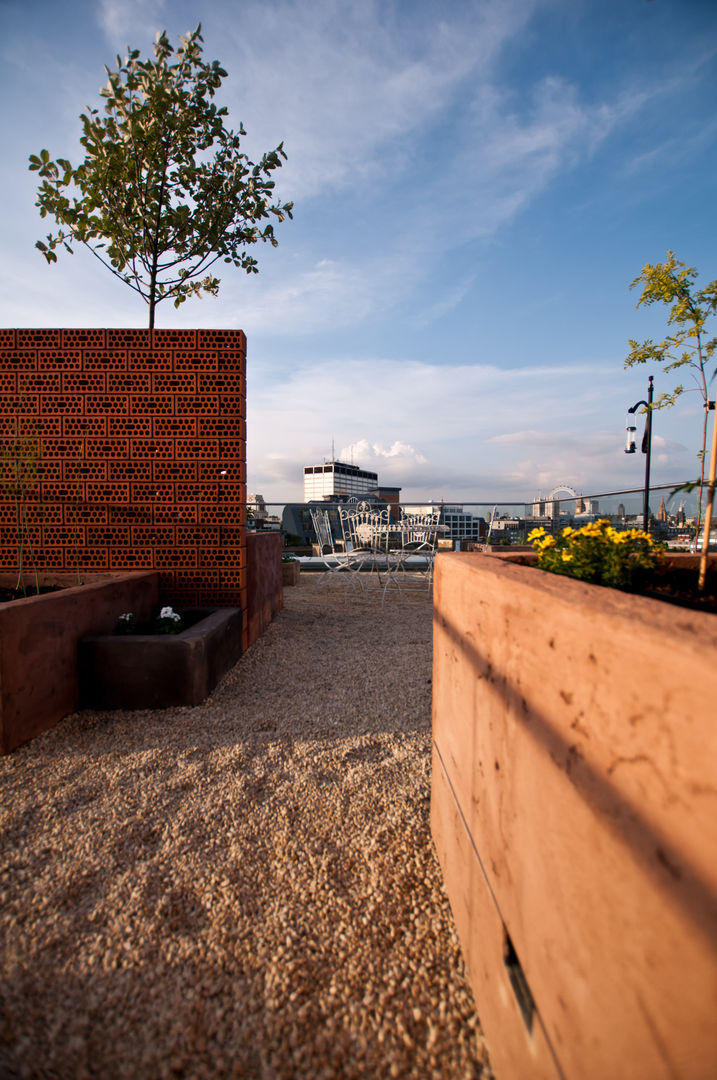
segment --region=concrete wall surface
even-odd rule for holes
[[[79,702],[78,647],[80,639],[88,635],[110,633],[121,613],[132,611],[140,621],[149,617],[158,600],[158,574],[153,571],[85,576],[85,584],[78,586],[65,575],[51,575],[44,579],[45,584],[63,584],[60,591],[0,604],[0,750],[7,753],[56,724],[60,719],[76,710]],[[14,579],[4,578],[2,584],[14,583]]]
[[[446,553],[437,560],[434,597],[434,677],[432,831],[497,1080],[564,1075],[569,1080],[628,1077],[632,1080],[706,1080],[717,1075],[717,784],[714,765],[717,758],[717,617],[573,581],[488,555]]]
[[[248,583],[246,616],[244,623],[244,637],[243,646],[245,650],[261,635],[276,615],[283,607],[282,543],[283,539],[279,532],[247,532],[247,577]]]

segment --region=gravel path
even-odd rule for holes
[[[431,608],[426,596],[346,601],[340,578],[322,587],[309,575],[285,594],[285,609],[203,706],[155,712],[78,713],[0,763],[0,1077],[72,1078],[258,1077],[281,1080],[360,1077],[489,1078],[490,1071],[429,833]]]

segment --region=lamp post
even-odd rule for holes
[[[634,414],[641,405],[647,409],[645,428],[642,443],[642,453],[646,455],[645,477],[643,511],[643,530],[649,533],[649,499],[650,477],[652,418],[653,386],[653,376],[650,374],[648,385],[648,399],[639,401],[628,410],[627,427],[627,433],[625,453],[635,453],[636,449],[634,433],[636,429],[634,421]]]

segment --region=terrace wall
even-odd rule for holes
[[[242,330],[172,330],[172,329],[0,329],[0,410],[3,460],[0,462],[0,570],[18,570],[17,499],[11,489],[18,459],[33,473],[33,446],[39,447],[34,474],[23,485],[29,547],[25,554],[26,567],[34,564],[41,571],[89,572],[158,570],[161,600],[183,606],[247,606],[246,534],[246,338]]]

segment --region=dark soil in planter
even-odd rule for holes
[[[135,623],[131,633],[114,631],[114,636],[123,637],[146,636],[174,636],[190,628],[207,616],[205,609],[192,609],[186,610],[178,609],[175,613],[180,616],[181,622],[178,630],[174,633],[157,630],[156,620],[159,616],[159,610],[147,621]]]
[[[714,574],[708,574],[704,592],[698,590],[698,570],[682,568],[676,569],[672,568],[664,571],[659,571],[634,582],[633,592],[682,607],[707,613],[717,614],[717,582]]]
[[[46,586],[42,586],[38,589],[27,586],[24,592],[21,588],[12,589],[4,587],[0,587],[0,603],[23,599],[38,595],[42,595],[61,591],[62,586],[56,585],[50,585]]]

